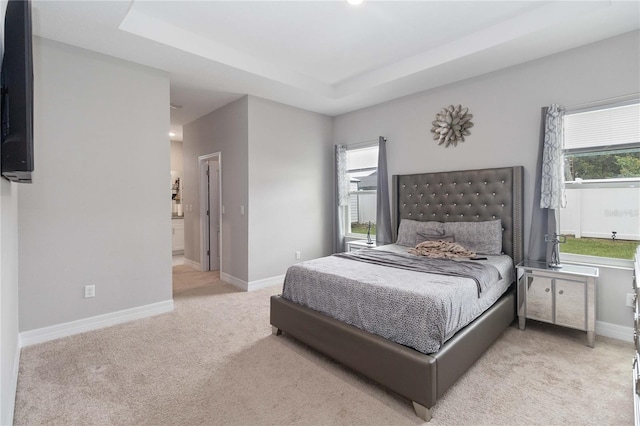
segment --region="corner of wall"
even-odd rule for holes
[[[0,177],[0,425],[12,424],[13,418],[20,354],[18,322],[18,232],[17,197],[18,185]]]
[[[222,175],[222,204],[226,213],[222,214],[221,231],[221,271],[244,282],[248,279],[248,227],[247,214],[241,215],[241,206],[245,206],[245,211],[250,210],[248,203],[248,134],[249,96],[244,96],[184,126],[183,143],[184,165],[198,165],[198,157],[218,152],[222,153],[221,167]],[[194,267],[200,260],[201,240],[199,174],[198,168],[194,166],[184,168],[185,186],[183,202],[191,206],[190,213],[185,215],[185,257]]]
[[[0,424],[5,425],[13,424],[14,411],[20,355],[20,349],[18,333],[18,292],[17,271],[18,267],[17,248],[17,186],[5,179],[0,178]],[[4,21],[8,0],[0,0],[0,58],[4,51]]]

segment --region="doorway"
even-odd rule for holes
[[[198,157],[200,176],[200,199],[201,259],[200,263],[203,271],[212,271],[220,269],[221,261],[221,252],[220,248],[222,235],[221,230],[222,177],[221,170],[221,153],[219,152]]]

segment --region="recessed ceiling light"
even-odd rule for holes
[[[176,136],[176,133],[174,132],[169,132],[169,136],[172,137]]]
[[[359,5],[364,2],[363,1],[363,0],[347,0],[348,3],[352,5]]]

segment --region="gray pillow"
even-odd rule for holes
[[[419,232],[416,238],[416,245],[426,241],[438,241],[455,242],[455,239],[453,235],[446,234],[440,235],[431,234],[427,234]]]
[[[418,233],[433,235],[444,235],[444,223],[432,221],[426,222],[417,221],[406,219],[402,219],[399,228],[396,244],[405,246],[414,247],[417,245],[417,241]]]
[[[455,242],[470,250],[480,254],[502,254],[502,229],[501,220],[497,220],[478,222],[446,222],[444,225],[445,233],[454,235]]]

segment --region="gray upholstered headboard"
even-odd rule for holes
[[[393,175],[393,228],[396,234],[401,219],[408,219],[420,221],[483,221],[501,219],[503,230],[503,252],[511,256],[516,264],[522,260],[524,251],[523,232],[523,166],[461,171],[399,175]]]

